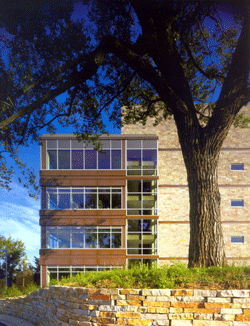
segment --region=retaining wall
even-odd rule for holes
[[[59,325],[106,326],[125,325],[162,326],[166,325],[173,326],[250,326],[250,290],[221,290],[223,291],[204,290],[136,289],[100,289],[96,290],[92,289],[50,286],[50,288],[40,289],[25,297],[11,298],[0,301],[0,313],[7,314],[25,319],[30,321],[37,325],[43,325],[50,326]]]

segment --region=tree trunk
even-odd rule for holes
[[[223,236],[220,212],[220,196],[218,182],[218,176],[217,172],[219,157],[219,148],[211,148],[211,145],[201,151],[197,151],[198,140],[192,143],[197,145],[192,149],[184,149],[183,153],[187,171],[189,192],[190,204],[190,234],[189,257],[189,267],[199,266],[200,267],[222,265],[225,263],[225,256]]]

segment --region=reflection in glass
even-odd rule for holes
[[[98,152],[98,169],[110,169],[110,150],[103,150],[103,152]]]
[[[121,151],[119,150],[112,150],[111,154],[112,156],[112,164],[111,169],[121,169]]]
[[[81,150],[72,150],[72,169],[83,169],[83,151]]]
[[[97,194],[85,194],[85,209],[92,209],[97,208]]]
[[[63,194],[61,193],[58,195],[59,197],[58,209],[68,209],[72,208],[70,206],[70,194]]]
[[[55,150],[48,150],[47,153],[47,157],[48,161],[47,165],[49,169],[57,169],[57,151]]]
[[[70,169],[70,151],[68,150],[59,150],[58,153],[58,169]]]
[[[97,159],[96,154],[97,154],[95,150],[85,150],[85,169],[97,169]]]
[[[109,229],[107,233],[99,233],[99,248],[110,248],[110,234]]]
[[[97,232],[95,228],[90,228],[86,230],[85,237],[85,248],[97,248]]]

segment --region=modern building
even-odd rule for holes
[[[41,140],[41,161],[40,182],[42,193],[40,216],[41,236],[40,264],[41,268],[41,285],[45,286],[49,280],[92,270],[100,270],[128,266],[134,263],[148,263],[169,264],[173,258],[187,262],[189,241],[189,202],[186,172],[174,122],[173,120],[167,120],[153,128],[153,120],[149,120],[146,126],[136,124],[123,127],[121,135],[101,135],[102,151],[96,152],[91,143],[78,142],[74,135],[42,135]],[[232,128],[225,142],[220,156],[219,179],[221,198],[221,213],[228,262],[235,261],[250,260],[250,129]]]

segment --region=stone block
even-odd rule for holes
[[[245,297],[249,297],[249,293],[250,291],[248,290],[218,290],[217,293],[217,297],[238,297],[240,298]]]
[[[191,320],[172,320],[171,322],[171,326],[189,326],[193,325],[193,321]]]
[[[181,290],[172,290],[171,292],[172,296],[193,296],[194,293],[193,290],[179,289]]]
[[[213,321],[198,320],[194,320],[193,322],[193,326],[233,326],[232,321],[217,321],[211,320]]]
[[[169,319],[173,320],[177,319],[180,320],[178,319],[183,320],[183,319],[192,320],[193,318],[193,314],[191,313],[182,313],[180,314],[169,314]]]

